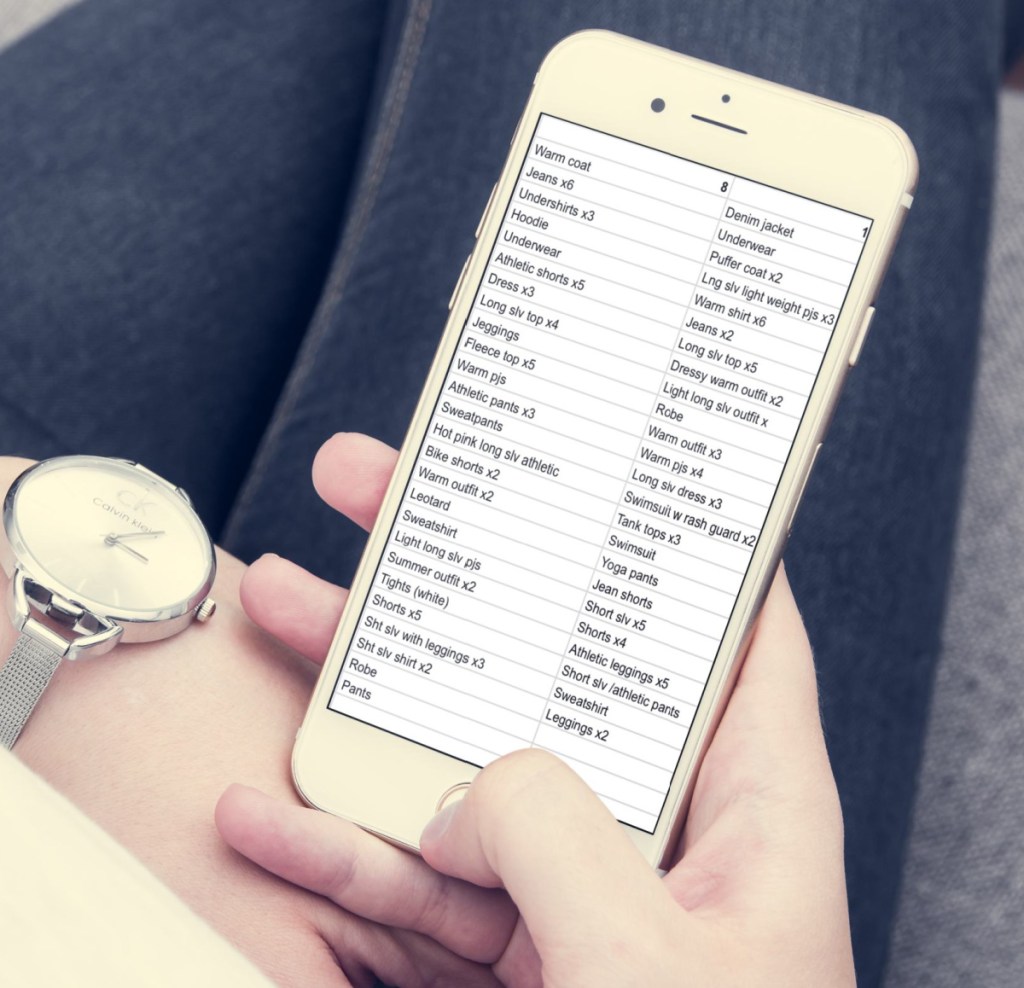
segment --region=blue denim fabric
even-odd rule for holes
[[[73,451],[129,456],[183,483],[217,532],[245,475],[323,286],[359,154],[387,11],[377,0],[291,0],[286,4],[255,4],[239,0],[87,0],[0,54],[0,365],[7,369],[0,394],[2,450],[38,457]]]
[[[1000,0],[866,3],[808,0],[499,2],[419,0],[402,3],[293,1],[279,6],[195,0],[88,0],[0,57],[0,146],[5,148],[0,180],[0,357],[7,368],[0,400],[0,442],[5,450],[38,456],[77,450],[131,455],[188,487],[225,546],[247,559],[273,549],[334,580],[347,580],[361,550],[362,535],[317,502],[307,478],[314,450],[332,431],[360,429],[399,443],[443,325],[448,297],[540,58],[561,36],[583,27],[607,27],[890,116],[908,130],[920,153],[923,179],[863,357],[851,378],[806,497],[786,559],[816,647],[828,739],[845,812],[851,917],[861,984],[879,984],[884,966],[941,622],[973,370],[990,196],[995,97],[1004,56],[1004,10]]]

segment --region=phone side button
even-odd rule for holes
[[[822,447],[820,442],[815,449],[807,468],[798,494],[794,501],[790,511],[787,527],[787,535],[791,532],[796,514],[804,495],[809,478],[812,472],[818,456]]]
[[[447,806],[464,798],[470,786],[470,782],[464,782],[452,786],[443,793],[436,804],[435,813],[439,812]]]
[[[465,277],[469,262],[472,255],[470,254],[466,258],[452,293],[448,302],[448,311],[452,309],[455,300],[462,286],[463,281]]]
[[[474,238],[478,238],[483,227],[490,213],[496,192],[497,188],[497,181],[492,188],[484,210],[482,213],[474,234]]]
[[[525,113],[520,116],[520,117],[509,143],[510,148],[514,146],[518,138],[524,122],[525,120]]]
[[[849,360],[849,367],[855,366],[858,360],[869,329],[874,317],[875,311],[875,306],[869,306],[865,312],[857,338],[850,353]]]

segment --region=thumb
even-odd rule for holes
[[[477,776],[464,799],[440,812],[423,830],[420,847],[425,860],[438,871],[485,887],[504,886],[519,909],[543,963],[546,985],[560,982],[559,970],[574,984],[624,984],[669,952],[682,916],[655,873],[592,790],[562,761],[543,751],[532,749],[513,753],[489,765]]]

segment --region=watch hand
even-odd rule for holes
[[[148,558],[141,553],[129,546],[122,543],[117,536],[109,534],[103,539],[106,545],[118,547],[129,553],[143,562],[148,564]]]
[[[106,541],[111,544],[129,539],[153,537],[164,535],[165,531],[152,531],[148,532],[131,532],[120,535],[116,535],[112,533],[106,536]]]

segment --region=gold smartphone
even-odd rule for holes
[[[838,395],[868,330],[878,287],[913,195],[917,157],[905,133],[883,118],[610,33],[590,30],[567,38],[544,59],[450,303],[449,321],[293,754],[293,778],[306,801],[414,850],[423,825],[492,759],[530,745],[558,754],[591,785],[652,864],[663,864],[678,836],[697,769],[719,720]]]

